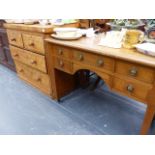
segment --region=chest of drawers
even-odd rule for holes
[[[11,51],[12,56],[15,62],[17,71],[19,77],[30,84],[31,85],[37,88],[43,92],[50,96],[52,96],[51,88],[50,84],[50,80],[46,64],[46,54],[44,46],[44,39],[48,37],[49,37],[52,32],[52,28],[51,26],[47,26],[43,27],[39,25],[34,25],[14,24],[5,24],[6,30],[7,28],[7,33]]]

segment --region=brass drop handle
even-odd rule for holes
[[[85,58],[84,57],[83,54],[79,54],[78,56],[78,60],[81,61]]]
[[[30,43],[29,46],[34,46],[35,44],[34,43]]]
[[[63,54],[63,50],[62,49],[58,49],[58,54],[61,55]]]
[[[97,60],[97,66],[99,67],[103,66],[104,62],[102,59],[98,59],[100,60]]]
[[[11,41],[16,41],[16,38],[12,38]]]
[[[132,84],[129,84],[127,87],[127,91],[132,92],[134,91],[134,88]]]
[[[36,64],[38,62],[34,60],[31,60],[30,63],[32,64]]]
[[[130,69],[129,74],[134,77],[137,76],[138,72],[138,69],[134,67]]]
[[[64,65],[63,61],[61,59],[59,62],[60,67],[63,67]]]

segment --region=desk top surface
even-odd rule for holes
[[[145,65],[152,67],[155,67],[155,57],[145,55],[141,53],[140,53],[135,49],[124,49],[126,48],[116,49],[107,47],[99,45],[98,45],[103,35],[104,34],[99,34],[93,37],[89,38],[84,37],[78,40],[70,41],[59,40],[51,38],[48,38],[44,40],[51,43],[52,43],[61,45],[73,48],[84,50],[95,53],[111,57],[119,59],[124,59],[122,60],[130,61]]]

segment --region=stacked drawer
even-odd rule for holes
[[[14,60],[15,60],[16,67],[19,77],[23,79],[32,85],[36,87],[42,91],[49,95],[51,94],[49,77],[47,73],[46,61],[45,56],[44,42],[43,38],[44,38],[43,34],[33,33],[31,33],[23,31],[12,30],[8,29],[7,32],[10,45],[11,52]]]
[[[116,91],[138,100],[145,102],[149,90],[152,88],[155,74],[154,69],[149,67],[149,68],[135,63],[118,60],[114,58],[109,57],[98,54],[76,49],[74,49],[67,47],[59,45],[53,45],[53,49],[52,51],[54,58],[54,67],[65,72],[72,74],[81,69],[87,69],[96,72],[100,77],[104,79],[109,86]]]
[[[113,88],[122,93],[128,95],[128,96],[139,100],[145,102],[149,90],[152,88],[154,79],[154,69],[148,68],[134,63],[121,61],[116,61],[116,65],[115,68],[116,68],[115,72],[115,76],[113,82]]]
[[[78,50],[72,50],[73,56],[73,70],[77,70],[76,68],[80,69],[79,65],[81,68],[85,68],[96,72],[99,76],[105,80],[107,84],[115,90],[135,99],[145,102],[148,92],[152,87],[153,85],[154,77],[155,73],[153,68],[143,67],[145,66],[134,64],[136,63],[122,61],[120,60],[115,60],[114,58],[108,57],[101,55],[84,51]]]
[[[53,45],[53,49],[54,63],[55,68],[56,68],[65,72],[72,74],[73,70],[72,57],[72,52],[70,48],[65,47],[61,46]]]

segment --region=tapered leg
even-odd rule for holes
[[[146,135],[149,131],[151,124],[155,114],[155,106],[150,105],[152,106],[148,105],[144,119],[141,130],[141,134],[144,135]]]

